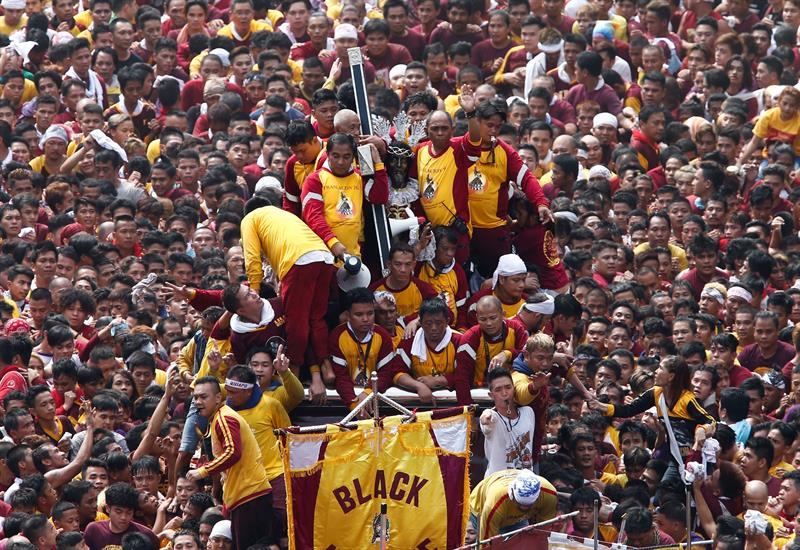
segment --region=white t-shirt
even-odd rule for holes
[[[490,409],[494,422],[488,426],[481,424],[481,429],[485,437],[484,448],[486,457],[488,461],[485,478],[497,471],[504,469],[531,469],[533,464],[532,447],[535,423],[535,416],[531,407],[523,406],[518,408],[518,417],[514,419],[509,419],[501,415],[494,409]]]

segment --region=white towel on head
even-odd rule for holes
[[[499,276],[512,276],[527,273],[527,268],[523,260],[518,255],[511,253],[513,254],[505,254],[499,258],[498,265],[493,275],[492,284],[492,288],[496,287],[498,282]]]

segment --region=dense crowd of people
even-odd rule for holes
[[[400,391],[423,407],[478,404],[473,444],[485,460],[475,460],[465,541],[470,542],[556,518],[543,529],[592,539],[597,506],[600,540],[641,549],[710,539],[713,550],[800,548],[800,267],[800,0],[507,0],[503,1],[225,0],[1,0],[0,5],[0,404],[0,550],[274,549],[289,544],[283,451],[274,430],[290,426],[298,405],[314,416],[330,400],[354,409],[373,391]],[[391,249],[382,258],[377,220],[389,215]]]

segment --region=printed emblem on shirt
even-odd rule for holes
[[[473,171],[470,175],[469,185],[469,189],[470,193],[483,193],[486,189],[486,177],[478,169],[476,164],[473,169]]]
[[[532,455],[528,446],[531,442],[530,432],[526,431],[520,437],[513,437],[506,449],[506,463],[517,469],[526,468],[530,468],[532,464]]]
[[[353,205],[351,201],[343,191],[340,191],[340,198],[338,204],[337,202],[336,210],[341,216],[343,218],[352,218],[354,213]]]
[[[548,267],[554,267],[559,264],[560,260],[553,233],[549,230],[546,230],[544,235],[543,246],[543,253],[544,257],[547,262]]]
[[[438,190],[438,185],[434,181],[429,174],[427,177],[423,191],[423,197],[427,200],[432,200],[436,194],[437,188]]]

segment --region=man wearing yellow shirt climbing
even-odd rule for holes
[[[328,330],[324,319],[327,309],[330,281],[333,274],[333,254],[321,239],[298,217],[281,209],[282,197],[278,192],[267,190],[250,199],[245,206],[246,214],[241,223],[242,243],[244,250],[246,272],[251,288],[257,292],[260,288],[263,277],[262,252],[267,259],[280,283],[281,294],[285,310],[293,312],[286,319],[287,352],[293,367],[297,368],[305,363],[305,354],[310,343],[313,357],[309,364],[314,364],[328,357]],[[324,402],[326,393],[319,370],[311,369],[312,381],[310,387],[313,401]]]

